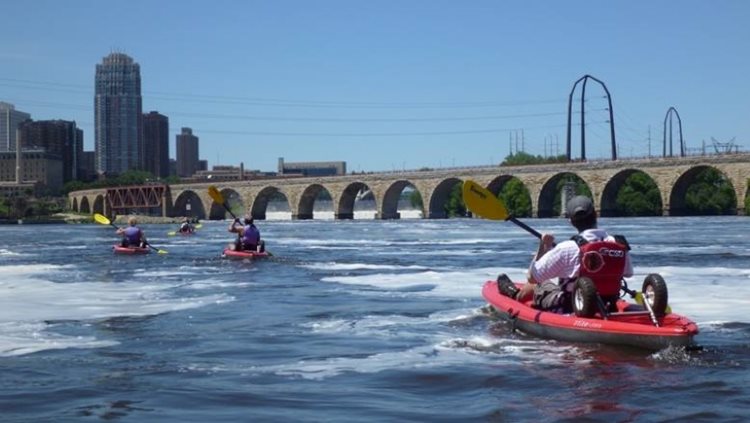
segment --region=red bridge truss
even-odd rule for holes
[[[169,189],[167,185],[161,184],[152,185],[132,186],[108,188],[106,192],[106,199],[111,210],[124,210],[138,208],[144,208],[161,207],[164,193]]]

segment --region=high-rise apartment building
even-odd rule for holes
[[[97,172],[112,175],[119,175],[128,170],[144,168],[143,120],[142,107],[140,67],[131,57],[122,53],[113,53],[102,59],[102,63],[96,65],[95,86],[95,147]]]
[[[0,152],[16,151],[16,131],[20,123],[26,120],[30,119],[30,114],[16,110],[14,105],[0,101]]]
[[[200,169],[199,156],[199,137],[192,135],[192,128],[181,128],[181,134],[176,135],[176,150],[177,172],[178,176],[183,177],[187,177],[191,176]]]
[[[169,126],[168,117],[161,114],[155,111],[143,115],[144,137],[144,149],[145,153],[144,162],[144,169],[158,178],[165,178],[170,175],[169,162]]]
[[[35,121],[28,120],[20,124],[19,128],[21,137],[20,142],[23,150],[41,150],[60,158],[62,162],[62,183],[74,180],[78,180],[81,167],[81,161],[83,153],[83,131],[77,127],[74,121],[55,120]]]

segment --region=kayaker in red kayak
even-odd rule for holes
[[[139,247],[144,248],[147,246],[147,242],[145,234],[137,225],[137,219],[132,216],[128,218],[128,226],[124,228],[117,228],[116,234],[122,236],[121,247]]]
[[[194,231],[194,227],[192,226],[188,217],[185,217],[182,222],[180,226],[179,231],[181,233],[187,234],[195,232]]]
[[[235,219],[229,227],[228,232],[237,233],[238,237],[234,244],[230,244],[229,248],[238,251],[245,250],[263,252],[265,251],[264,241],[260,240],[260,232],[254,224],[254,220],[253,217],[248,215],[244,219],[244,226],[239,219]]]
[[[504,274],[498,275],[498,289],[502,294],[520,301],[528,300],[533,294],[533,304],[536,309],[565,313],[572,312],[571,296],[577,276],[588,276],[610,296],[619,293],[621,278],[633,276],[633,269],[628,251],[629,247],[624,237],[609,235],[605,230],[597,228],[597,215],[592,201],[586,196],[574,196],[565,206],[571,224],[580,232],[577,236],[555,245],[553,234],[543,234],[536,254],[527,273],[527,283],[520,289]]]

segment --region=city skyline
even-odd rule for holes
[[[0,34],[6,42],[0,49],[2,98],[37,120],[54,119],[74,120],[85,132],[86,151],[94,148],[91,74],[95,64],[110,51],[123,51],[141,65],[143,110],[154,110],[170,118],[170,141],[181,127],[190,127],[201,140],[201,152],[210,163],[274,170],[278,156],[294,161],[346,161],[350,171],[498,164],[513,148],[537,155],[564,154],[568,96],[575,81],[587,73],[603,81],[611,91],[619,157],[661,155],[664,115],[673,106],[681,115],[686,148],[693,151],[712,139],[746,150],[750,147],[750,125],[747,121],[750,60],[744,53],[750,32],[744,23],[750,12],[750,5],[740,1],[707,2],[692,1],[591,3],[582,1],[517,4],[483,1],[462,5],[442,1],[371,5],[329,0],[313,7],[289,2],[248,4],[233,1],[214,9],[191,3],[165,2],[156,7],[139,1],[127,5],[62,5],[42,0],[32,13],[67,17],[67,22],[79,23],[68,31],[54,23],[34,30],[44,19],[23,19],[32,12],[14,3],[0,20]],[[587,159],[607,159],[610,155],[606,104],[600,90],[592,86],[587,91]],[[205,17],[204,27],[164,23],[167,16],[172,23]],[[572,139],[574,158],[578,153],[578,133]],[[138,16],[138,29],[129,25]],[[18,32],[22,21],[29,31]],[[55,73],[45,72],[54,63]]]

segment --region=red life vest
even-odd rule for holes
[[[599,295],[603,297],[619,296],[623,276],[625,268],[627,252],[630,248],[623,236],[615,236],[616,241],[588,241],[579,235],[572,238],[579,246],[581,264],[579,276],[589,277],[596,285]]]

